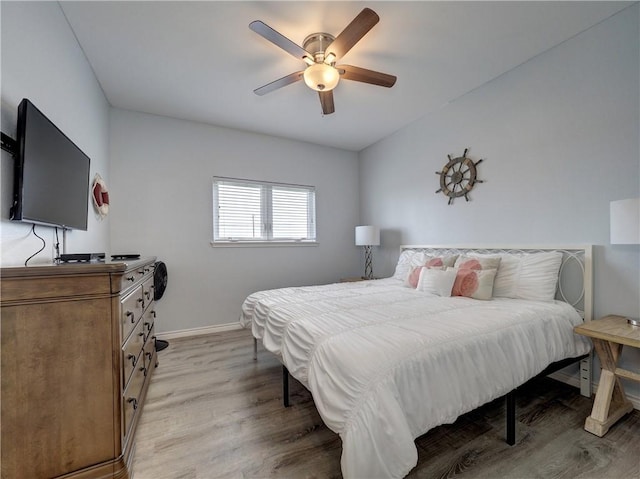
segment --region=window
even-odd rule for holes
[[[213,244],[246,243],[268,242],[273,243],[316,243],[315,215],[315,187],[274,183],[219,177],[214,177],[213,182]]]

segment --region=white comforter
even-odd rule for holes
[[[507,393],[536,375],[552,362],[588,353],[590,346],[586,339],[573,333],[573,326],[583,322],[576,311],[567,303],[501,299],[482,301],[462,297],[442,298],[404,287],[400,281],[391,279],[263,291],[249,295],[242,307],[241,324],[252,329],[254,337],[261,339],[265,348],[278,356],[291,374],[310,390],[319,413],[327,426],[340,435],[343,445],[341,468],[345,478],[403,477],[417,464],[417,454],[414,439],[435,426],[453,422],[458,416]]]

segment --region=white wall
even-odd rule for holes
[[[360,159],[361,220],[381,225],[383,246],[377,253],[385,274],[392,274],[399,244],[497,244],[595,244],[595,317],[613,313],[640,317],[640,247],[609,244],[609,203],[613,200],[640,196],[639,107],[639,16],[637,4],[524,64],[361,152]],[[435,174],[447,161],[447,154],[459,157],[468,146],[470,158],[486,160],[478,166],[479,178],[486,181],[472,189],[470,203],[457,199],[451,207],[444,196],[435,192],[439,187],[439,177]],[[639,352],[624,350],[623,363],[634,369],[640,363]],[[638,397],[640,389],[635,384],[630,386]]]
[[[157,304],[158,313],[157,327],[159,332],[172,332],[237,322],[243,298],[254,291],[279,287],[339,281],[340,277],[357,275],[362,268],[360,252],[354,245],[354,228],[358,223],[358,166],[356,153],[169,118],[113,109],[111,113],[111,171],[113,184],[110,189],[113,252],[134,252],[156,256],[167,264],[169,280],[166,294]],[[212,176],[223,176],[311,185],[316,187],[318,246],[260,247],[212,247]]]
[[[97,171],[108,183],[109,179],[108,136],[108,103],[57,2],[1,2],[1,127],[3,132],[15,138],[17,107],[22,98],[28,98],[91,158],[90,179]],[[2,266],[23,265],[25,260],[41,247],[41,242],[30,233],[31,225],[8,221],[13,191],[13,158],[2,150],[2,162],[0,170],[1,193],[0,202],[0,262]],[[109,249],[109,220],[101,221],[89,205],[88,231],[72,231],[67,234],[66,252],[104,252]],[[53,228],[37,226],[36,230],[47,242],[47,248],[28,264],[50,263],[54,256]]]

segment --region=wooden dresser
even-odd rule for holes
[[[130,478],[134,435],[152,372],[158,363],[155,348],[153,274],[155,258],[151,257],[129,262],[86,263],[7,268],[1,269],[1,455],[1,479],[32,479],[62,477],[66,479]]]

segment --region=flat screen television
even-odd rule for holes
[[[37,108],[27,99],[23,99],[18,108],[17,131],[17,153],[15,161],[14,196],[10,217],[14,220],[69,229],[87,230],[89,190],[90,158],[85,154]]]

